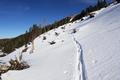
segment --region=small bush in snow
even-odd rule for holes
[[[81,18],[81,22],[82,21],[85,19]]]
[[[89,18],[93,18],[95,14],[96,13],[91,13],[90,15],[89,13]]]
[[[55,36],[59,36],[59,33],[55,32]]]
[[[9,70],[21,70],[31,67],[24,61],[20,62],[22,61],[18,61],[18,59],[14,60],[12,59],[9,61],[10,65]]]
[[[22,52],[19,56],[19,58],[16,57],[14,61],[12,58],[9,62],[10,65],[9,70],[21,70],[31,67],[26,63],[28,62],[23,61],[22,58],[23,57],[22,54]]]
[[[24,47],[26,48],[22,50],[22,53],[26,52],[28,49],[28,47]]]
[[[9,66],[5,64],[0,64],[0,74],[6,73],[9,69]]]
[[[65,29],[65,26],[64,26],[62,27],[61,28],[61,29]]]
[[[76,33],[78,31],[75,29],[73,29],[72,33]]]
[[[43,40],[46,40],[46,36],[43,36]]]
[[[53,41],[48,43],[50,44],[51,45],[52,45],[56,43],[57,42]]]

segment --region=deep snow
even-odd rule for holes
[[[61,26],[58,28],[50,31],[42,35],[41,35],[34,40],[35,46],[34,52],[35,53],[29,54],[31,50],[31,45],[29,45],[29,50],[28,48],[27,52],[23,53],[23,59],[29,63],[31,67],[27,69],[20,71],[10,71],[2,75],[3,80],[54,80],[120,80],[120,75],[119,77],[120,71],[120,42],[120,4],[116,4],[118,5],[112,5],[108,7],[95,12],[96,13],[95,17],[87,20],[82,21],[78,21]],[[7,56],[2,58],[0,58],[0,61],[7,62],[12,58],[16,57],[14,55],[19,56],[21,51],[25,48],[23,47],[19,49],[18,49]],[[48,43],[55,40],[56,44],[52,45]],[[76,33],[72,33],[73,28],[74,29],[78,30],[77,31]],[[59,36],[55,36],[55,32],[60,33]],[[43,36],[45,36],[48,38],[45,40],[43,40]],[[64,30],[60,28],[64,26],[65,26],[65,30]]]

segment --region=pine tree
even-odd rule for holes
[[[25,35],[26,33],[25,40],[25,47],[27,47],[28,42],[29,38],[27,30],[26,32]]]
[[[120,3],[120,0],[115,0],[119,3]]]

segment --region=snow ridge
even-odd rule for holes
[[[87,77],[87,73],[84,60],[83,57],[83,52],[82,45],[73,37],[75,44],[77,48],[77,67],[76,65],[77,69],[77,74],[75,80],[88,80]]]

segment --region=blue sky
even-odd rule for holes
[[[0,0],[0,37],[13,37],[19,35],[23,33],[27,30],[28,30],[31,25],[32,27],[32,24],[45,24],[54,22],[56,20],[62,19],[63,17],[71,15],[79,12],[86,7],[92,4],[95,4],[96,2],[96,0]]]

